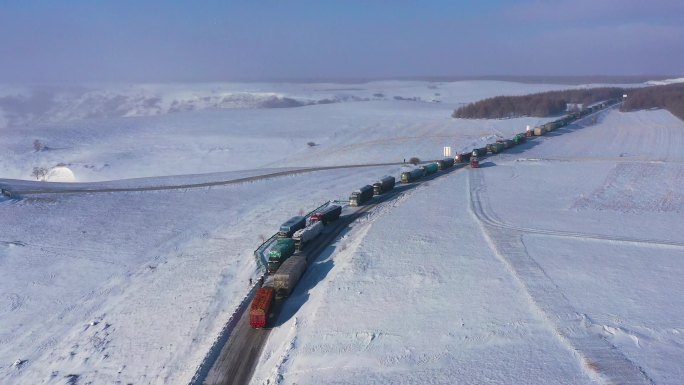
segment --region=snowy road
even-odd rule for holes
[[[232,332],[230,338],[203,383],[211,385],[240,385],[249,383],[264,346],[270,334],[270,329],[254,329],[249,326],[249,318],[248,311],[244,311],[243,315]],[[424,178],[419,182],[397,185],[392,192],[374,198],[372,202],[360,207],[345,207],[342,218],[328,225],[323,234],[302,251],[302,255],[306,256],[309,265],[315,261],[319,256],[339,235],[349,229],[350,224],[370,212],[383,203],[396,199],[409,190],[426,182],[462,169],[464,165],[457,165],[455,167]],[[288,321],[294,314],[281,312],[285,301],[276,301],[273,312],[275,316],[275,327]]]
[[[81,184],[81,187],[74,187],[80,184],[62,184],[57,188],[54,183],[37,183],[27,184],[22,180],[23,186],[18,186],[9,179],[4,182],[0,182],[0,187],[14,195],[54,194],[77,193],[95,193],[128,192],[154,191],[212,187],[263,180],[277,177],[311,172],[340,169],[348,169],[368,167],[400,165],[405,164],[400,162],[398,163],[388,163],[366,164],[331,166],[303,168],[283,171],[228,180],[221,180],[199,183],[193,183],[173,184],[156,186],[136,187],[97,187],[97,183],[93,184]]]

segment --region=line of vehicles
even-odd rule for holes
[[[265,280],[262,287],[258,288],[249,309],[249,322],[253,328],[263,328],[267,326],[270,309],[274,299],[288,296],[308,267],[306,257],[298,254],[306,245],[320,235],[326,225],[340,217],[343,208],[337,204],[329,204],[307,216],[295,216],[282,224],[277,235],[278,239],[268,253],[267,271],[270,275]],[[534,128],[528,126],[526,131],[515,135],[510,139],[500,139],[483,147],[460,153],[453,158],[445,158],[401,173],[399,180],[403,183],[412,183],[424,177],[453,167],[457,164],[467,163],[472,168],[479,168],[479,160],[490,154],[497,154],[507,149],[525,142],[528,138],[541,135],[567,125],[589,114],[617,103],[620,100],[610,100],[590,107],[584,110],[571,113],[559,119]],[[371,185],[365,185],[351,193],[349,200],[350,206],[362,206],[376,196],[384,194],[394,189],[397,180],[392,176],[385,176]]]
[[[289,219],[280,226],[274,246],[268,252],[267,270],[269,274],[261,286],[257,289],[249,310],[249,324],[254,328],[263,328],[267,326],[270,310],[275,298],[288,296],[294,288],[307,268],[307,258],[299,253],[310,242],[320,235],[327,224],[338,219],[342,211],[342,206],[337,204],[329,204],[311,213],[308,217],[302,216],[296,216]]]

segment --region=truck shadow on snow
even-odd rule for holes
[[[352,230],[355,221],[371,214],[370,212],[357,213],[345,223],[341,225],[341,230],[333,232],[334,236],[327,245],[322,248],[320,252],[312,251],[307,251],[308,267],[290,295],[285,298],[277,298],[272,309],[272,317],[269,322],[270,327],[279,327],[290,320],[310,298],[310,291],[326,278],[335,265],[333,256],[339,247],[344,247],[343,237]],[[384,203],[398,198],[405,192],[433,180],[462,168],[465,165],[461,164],[446,170],[421,178],[420,182],[407,184],[399,184],[390,193],[374,198],[374,203]]]
[[[300,281],[295,288],[291,295],[284,302],[278,316],[273,324],[273,327],[278,327],[290,320],[309,299],[311,294],[308,292],[318,285],[328,274],[334,266],[334,261],[331,257],[337,248],[337,246],[331,245],[324,250],[316,261],[311,264]]]

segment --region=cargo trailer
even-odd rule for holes
[[[396,183],[396,179],[392,176],[386,176],[381,179],[373,184],[373,191],[374,195],[380,195],[393,189]]]
[[[295,251],[299,251],[303,248],[305,244],[317,237],[322,231],[324,226],[322,222],[318,221],[314,221],[312,224],[306,227],[295,232],[292,239],[294,240]]]
[[[430,175],[438,171],[439,170],[439,166],[438,163],[434,162],[435,163],[430,163],[421,167],[424,173],[425,176]]]
[[[294,216],[287,221],[281,225],[278,234],[278,238],[290,238],[296,231],[305,227],[306,223],[306,218],[302,216]]]
[[[263,328],[267,326],[268,319],[271,306],[274,297],[275,291],[272,287],[263,287],[257,289],[249,310],[249,322],[251,327],[256,328]]]
[[[421,168],[417,168],[410,171],[406,171],[401,173],[401,182],[404,183],[408,183],[413,182],[419,179],[423,176],[423,171]]]
[[[479,157],[484,157],[487,153],[487,147],[482,147],[484,148],[478,148],[473,150],[472,155],[472,156]]]
[[[441,160],[438,160],[437,162],[439,171],[440,170],[444,170],[453,167],[454,163],[454,159],[452,158],[445,158]]]
[[[373,197],[373,187],[370,185],[366,185],[355,191],[351,193],[350,200],[350,206],[358,206],[362,205]]]
[[[297,255],[290,258],[284,262],[273,276],[274,288],[278,297],[284,297],[290,294],[307,268],[307,261],[305,257]]]
[[[456,155],[455,160],[456,163],[465,163],[469,161],[471,156],[471,153],[469,152],[467,153],[461,153]]]
[[[309,218],[310,221],[320,221],[324,224],[336,220],[340,217],[342,209],[341,205],[329,205],[324,208],[320,209],[312,214]]]

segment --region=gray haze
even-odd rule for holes
[[[684,73],[684,2],[671,0],[657,1],[626,0],[490,1],[475,5],[464,1],[264,1],[256,2],[238,1],[165,2],[159,1],[71,1],[67,2],[5,1],[0,4],[0,83],[58,83],[108,81],[209,81],[303,79],[333,79],[502,75],[581,75],[596,74],[619,75],[662,74],[675,75]]]

